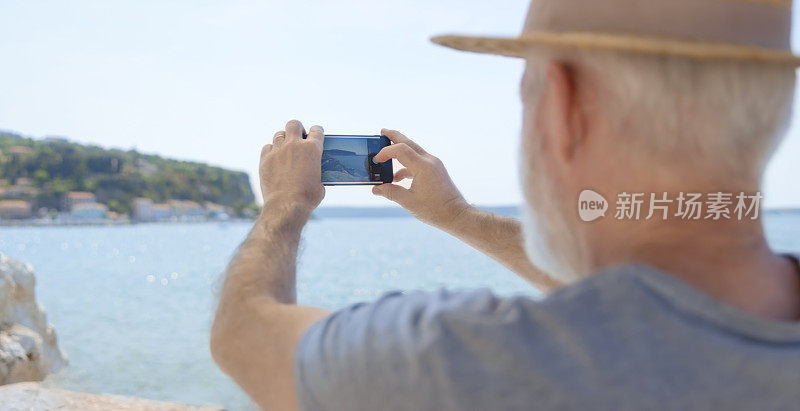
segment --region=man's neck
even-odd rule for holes
[[[742,310],[761,317],[782,320],[800,320],[800,273],[796,262],[773,254],[765,240],[760,220],[734,221],[681,221],[637,222],[637,226],[615,235],[605,234],[603,241],[595,241],[596,247],[590,251],[591,270],[595,270],[615,265],[632,262],[644,263],[667,272],[716,299]],[[620,242],[609,242],[609,238],[620,238]]]

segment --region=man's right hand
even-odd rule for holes
[[[398,170],[394,176],[394,183],[399,182],[407,178],[412,180],[411,186],[407,189],[397,184],[387,183],[374,187],[372,192],[397,203],[410,212],[418,219],[430,225],[445,229],[455,222],[459,216],[471,207],[465,200],[453,183],[441,160],[429,154],[417,144],[397,130],[382,129],[381,133],[390,139],[394,144],[384,148],[375,157],[375,161],[382,162],[392,159],[397,159],[405,168]]]
[[[397,131],[384,129],[380,132],[389,138],[394,144],[384,148],[374,157],[379,163],[395,158],[405,167],[395,173],[394,182],[396,183],[408,178],[413,180],[409,189],[396,184],[382,184],[373,188],[373,192],[399,204],[420,220],[447,232],[491,257],[519,275],[541,290],[546,292],[561,284],[533,266],[524,250],[521,223],[515,219],[490,213],[468,204],[453,183],[441,161],[428,153],[417,144]]]

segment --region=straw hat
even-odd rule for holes
[[[528,48],[540,46],[613,50],[660,55],[672,55],[698,59],[715,59],[753,61],[794,66],[800,66],[800,57],[792,53],[790,45],[792,0],[532,0],[522,34],[517,38],[483,37],[456,35],[442,35],[431,38],[434,43],[459,50],[516,57],[523,57]]]

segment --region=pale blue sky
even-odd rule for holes
[[[521,109],[516,90],[523,64],[517,60],[455,52],[430,44],[428,36],[445,32],[516,34],[521,26],[528,1],[419,0],[267,1],[233,0],[58,1],[0,0],[0,128],[34,136],[63,135],[77,141],[202,161],[249,172],[255,189],[258,151],[288,119],[298,118],[308,126],[321,123],[329,133],[376,134],[382,126],[400,129],[442,159],[469,201],[482,204],[519,203],[517,152]],[[800,206],[800,128],[794,125],[766,175],[765,200],[768,206]],[[329,189],[324,205],[388,205],[385,200],[371,196],[367,187]]]

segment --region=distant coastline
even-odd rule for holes
[[[323,219],[344,218],[406,218],[413,217],[410,213],[399,207],[371,207],[343,206],[333,207],[321,207],[314,211],[313,215],[317,218]],[[486,206],[476,205],[482,209],[497,214],[517,218],[521,216],[520,205],[510,205]],[[800,208],[769,208],[762,211],[765,214],[796,214],[800,215]]]
[[[313,216],[320,219],[349,218],[406,218],[413,217],[409,212],[400,207],[369,207],[347,206],[331,206],[327,207],[320,207],[313,212]],[[482,206],[478,205],[479,208],[498,214],[515,217],[519,216],[519,206],[513,205],[491,206]]]
[[[141,221],[126,219],[98,219],[94,220],[48,219],[20,219],[6,220],[0,219],[0,227],[17,226],[113,226],[135,224],[177,224],[210,222],[227,223],[233,223],[253,221],[254,217],[241,217],[213,218],[199,217],[197,218],[176,218],[154,221]],[[313,212],[312,219],[376,218],[410,218],[414,217],[407,211],[399,207],[369,207],[347,206],[332,206],[328,207],[320,207]],[[478,206],[483,209],[494,213],[514,217],[519,217],[518,206],[507,205],[509,206]]]
[[[796,214],[800,213],[800,207],[796,208],[792,207],[784,207],[780,208],[769,208],[764,210],[764,213],[777,214]]]
[[[87,226],[116,226],[152,224],[160,225],[173,224],[190,224],[213,223],[226,224],[233,223],[252,222],[254,218],[238,218],[218,219],[209,219],[177,220],[141,221],[125,219],[81,220],[55,220],[33,219],[9,220],[0,220],[0,227],[64,227]]]
[[[0,220],[0,227],[15,226],[108,226],[138,224],[178,224],[211,222],[226,223],[252,222],[254,217],[247,218],[231,217],[218,219],[210,218],[178,218],[156,221],[140,221],[124,219],[113,220],[109,219],[97,220],[55,220],[35,219],[13,220]],[[319,219],[381,218],[413,218],[410,213],[399,207],[369,207],[347,206],[331,206],[329,207],[320,207],[313,212],[312,218]],[[506,205],[504,206],[477,206],[482,209],[494,213],[511,217],[520,218],[519,206]],[[763,214],[778,215],[793,214],[800,215],[800,208],[772,208],[763,210]]]
[[[211,220],[253,216],[258,210],[247,173],[196,162],[171,159],[152,154],[140,153],[134,149],[124,150],[79,143],[60,137],[33,138],[0,129],[0,225],[74,225],[125,224],[131,221],[180,221]]]

